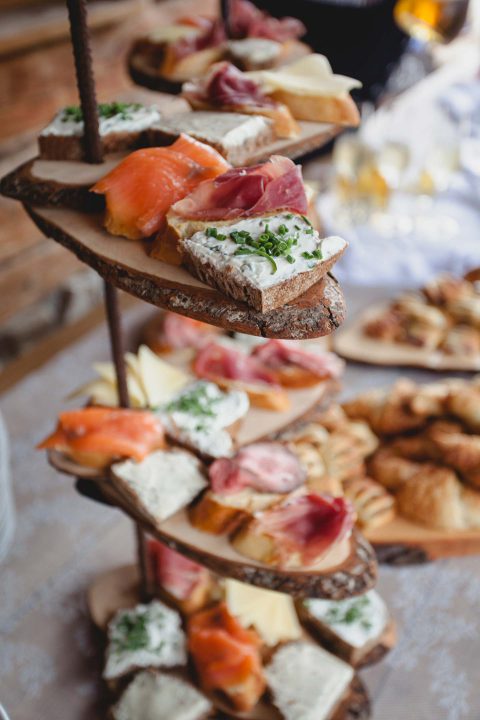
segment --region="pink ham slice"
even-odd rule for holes
[[[171,595],[179,600],[184,600],[188,598],[200,581],[202,581],[208,571],[203,567],[180,554],[170,549],[164,544],[152,539],[148,544],[148,551],[155,578],[159,586]]]
[[[203,16],[198,16],[198,18],[185,17],[180,20],[179,24],[191,25],[193,27],[198,27],[201,31],[199,34],[188,37],[182,38],[174,42],[170,46],[175,55],[179,59],[208,48],[216,47],[224,42],[226,38],[225,30],[221,21]]]
[[[161,338],[164,345],[170,348],[175,349],[193,348],[198,349],[211,342],[214,335],[218,333],[217,329],[204,323],[173,313],[167,311],[163,318]]]
[[[344,364],[342,360],[332,353],[314,353],[302,349],[298,343],[294,341],[272,339],[254,349],[252,355],[258,359],[267,367],[273,370],[276,370],[285,365],[294,365],[309,371],[313,374],[321,378],[339,378],[343,372]]]
[[[229,62],[222,62],[214,65],[208,75],[204,78],[195,80],[185,85],[182,94],[185,98],[205,102],[212,106],[222,107],[243,105],[261,107],[275,107],[276,103],[261,91],[260,86]]]
[[[232,35],[239,38],[250,37],[260,37],[270,39],[282,43],[288,40],[300,38],[306,33],[306,27],[300,20],[290,17],[285,17],[281,19],[275,18],[271,16],[267,13],[258,9],[253,3],[248,0],[231,0],[230,11],[230,22]]]
[[[278,387],[274,374],[263,366],[257,358],[247,355],[237,350],[214,343],[210,343],[198,353],[193,366],[194,371],[198,377],[211,380],[220,379],[237,380],[247,384],[255,384],[262,383],[274,387]]]
[[[274,493],[286,493],[295,489],[304,483],[306,478],[306,472],[295,455],[281,444],[269,442],[251,444],[241,449],[233,459],[224,458],[218,459],[210,466],[209,475],[212,489],[215,493],[227,495],[235,493],[249,487],[259,492]]]
[[[258,532],[268,534],[276,540],[280,555],[286,559],[294,553],[298,553],[304,565],[308,565],[319,560],[336,543],[348,537],[351,533],[354,522],[354,514],[352,506],[343,498],[334,498],[317,494],[309,494],[293,498],[282,505],[258,514],[254,522]]]
[[[265,214],[283,210],[306,214],[309,209],[302,178],[301,168],[285,157],[273,156],[266,163],[248,168],[234,168],[212,180],[204,181],[189,195],[172,206],[172,211],[181,217],[202,220],[225,220]]]

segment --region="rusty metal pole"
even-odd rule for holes
[[[72,44],[75,63],[77,83],[84,122],[84,157],[88,163],[101,163],[103,159],[102,145],[99,130],[99,120],[91,53],[86,4],[85,0],[67,0]],[[106,280],[104,284],[106,312],[110,338],[112,357],[116,373],[119,403],[120,407],[129,408],[128,386],[122,339],[122,334],[117,289]],[[141,581],[141,590],[143,599],[149,599],[152,590],[149,571],[145,536],[140,525],[135,523],[137,552]]]

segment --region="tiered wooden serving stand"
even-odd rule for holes
[[[112,237],[102,230],[98,216],[59,207],[80,173],[102,176],[106,172],[98,129],[97,105],[90,53],[85,0],[67,0],[80,99],[85,121],[85,163],[72,167],[70,184],[62,180],[57,183],[59,194],[45,197],[43,184],[30,177],[27,185],[20,183],[26,209],[40,230],[68,248],[105,279],[105,302],[112,354],[117,380],[120,407],[129,406],[117,291],[117,287],[154,305],[234,331],[263,336],[304,339],[329,335],[344,319],[344,302],[340,288],[333,277],[328,276],[297,300],[274,312],[262,314],[228,298],[197,281],[181,268],[175,268],[148,257],[141,243],[135,243]],[[262,587],[279,590],[297,597],[318,597],[341,599],[364,593],[376,583],[376,559],[371,547],[358,531],[354,531],[348,555],[326,569],[289,572],[246,560],[236,553],[226,540],[197,530],[191,526],[183,510],[156,527],[123,497],[109,480],[67,461],[55,452],[48,458],[58,471],[75,476],[77,491],[95,500],[119,507],[134,520],[139,564],[117,569],[100,578],[88,591],[92,620],[103,628],[115,610],[152,597],[154,590],[146,550],[146,533],[224,577],[231,577]],[[331,720],[357,720],[369,717],[369,699],[365,689],[356,675],[348,695]],[[284,424],[291,423],[326,398],[328,390],[310,391],[295,398],[293,413],[284,415]],[[273,706],[260,703],[250,720],[278,720],[279,716]],[[23,166],[8,177],[8,188],[26,172]],[[227,708],[218,706],[220,717],[240,717]],[[316,140],[316,147],[323,145],[332,133]],[[280,430],[277,419],[271,429],[270,435]],[[251,434],[244,442],[255,440],[255,433]]]

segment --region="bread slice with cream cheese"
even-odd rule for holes
[[[348,693],[354,675],[352,667],[311,642],[298,641],[285,644],[276,651],[265,670],[267,681],[274,703],[284,720],[328,720],[332,717],[344,698]]]
[[[125,690],[116,704],[110,712],[111,720],[205,720],[212,716],[213,708],[211,702],[189,682],[177,676],[160,672],[143,671],[137,674]]]

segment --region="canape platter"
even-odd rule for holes
[[[90,616],[93,622],[101,631],[105,632],[109,622],[118,610],[131,608],[140,602],[140,580],[138,568],[132,565],[126,565],[114,569],[99,576],[88,589],[87,596],[87,603]],[[356,675],[348,692],[332,716],[330,720],[367,720],[370,715],[370,702],[365,686]],[[211,693],[209,697],[221,713],[219,717],[234,718],[241,720],[281,720],[281,715],[271,703],[262,699],[251,713],[240,713],[234,711],[215,694]],[[316,643],[312,636],[305,633],[305,639]]]
[[[389,342],[368,337],[363,330],[364,325],[380,315],[388,309],[388,304],[380,304],[370,308],[366,313],[357,317],[333,336],[332,341],[334,350],[345,359],[375,365],[423,368],[438,371],[455,371],[476,372],[480,371],[480,355],[470,357],[450,355],[438,350],[430,350],[401,343]]]
[[[190,275],[184,268],[167,264],[148,255],[148,244],[112,236],[103,229],[100,216],[93,214],[86,214],[67,209],[26,207],[30,216],[42,232],[68,248],[82,261],[93,268],[105,279],[117,287],[147,302],[196,319],[231,330],[258,336],[300,339],[319,337],[329,334],[343,322],[345,311],[343,294],[336,280],[329,274],[302,295],[284,306],[266,313],[261,313],[243,303],[228,298]]]
[[[400,516],[390,522],[378,528],[363,531],[364,535],[375,548],[379,561],[395,565],[410,564],[443,558],[480,554],[480,529],[460,530],[439,530],[425,527]]]

